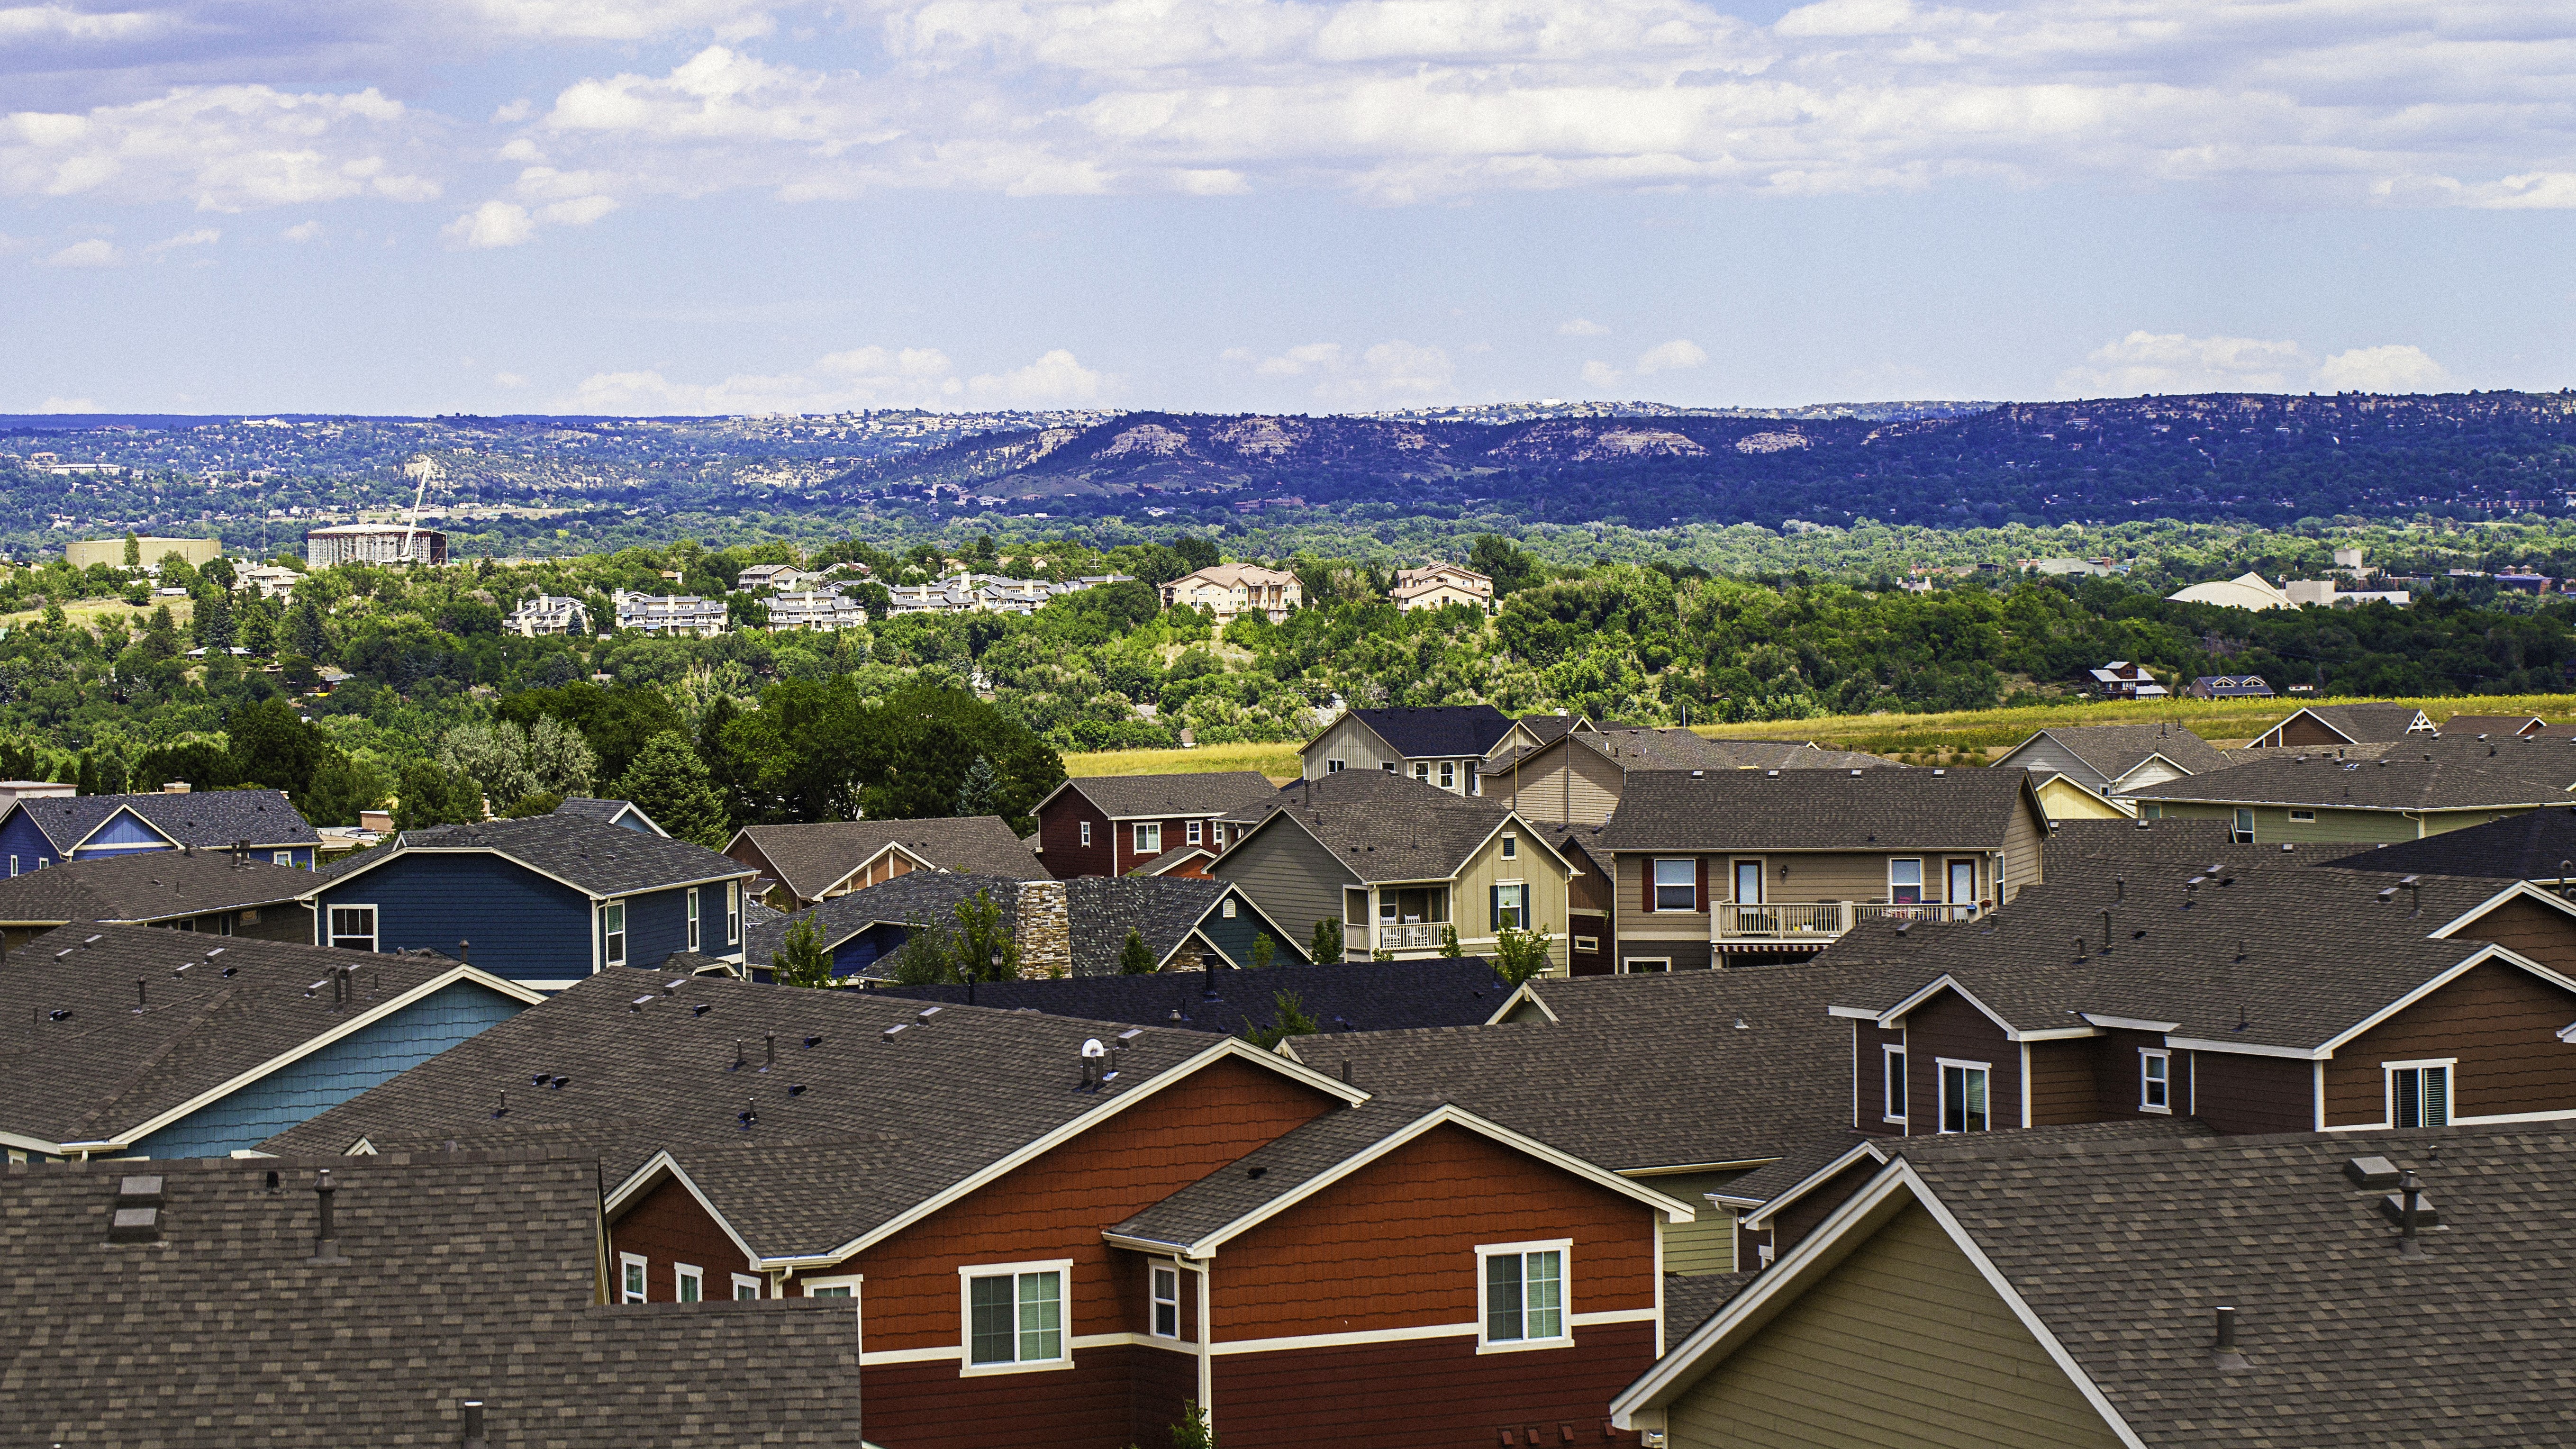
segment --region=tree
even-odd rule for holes
[[[989,758],[979,754],[969,768],[960,786],[953,814],[959,818],[994,814],[1000,798],[999,778]]]
[[[200,591],[195,603],[192,622],[192,633],[198,645],[210,652],[229,649],[237,640],[237,630],[230,594],[220,588],[208,587]]]
[[[1206,1412],[1195,1400],[1184,1400],[1182,1420],[1171,1427],[1173,1449],[1219,1449],[1219,1434],[1210,1423]]]
[[[673,837],[714,850],[722,848],[730,834],[724,806],[710,783],[707,769],[684,734],[667,730],[648,739],[630,767],[614,784],[617,797],[633,802]]]
[[[394,819],[397,830],[414,830],[436,825],[470,823],[483,819],[483,801],[474,781],[461,773],[446,770],[429,761],[417,759],[404,767],[399,779]]]
[[[678,710],[660,691],[647,687],[603,687],[582,679],[558,687],[525,689],[503,697],[494,713],[528,729],[539,717],[551,715],[578,730],[594,753],[596,779],[612,781],[627,772],[648,738],[663,732],[685,730],[686,722]]]
[[[1516,986],[1549,969],[1552,965],[1550,935],[1544,927],[1529,932],[1506,926],[1499,931],[1495,959],[1496,969],[1508,983]]]
[[[305,793],[295,799],[298,810],[311,822],[318,825],[357,826],[361,811],[380,808],[388,792],[385,774],[373,766],[336,752],[315,769]]]
[[[823,951],[815,910],[807,910],[791,924],[781,945],[773,955],[771,966],[774,979],[778,984],[810,988],[830,987],[837,984],[831,957]]]
[[[522,796],[498,813],[502,818],[518,819],[531,818],[552,814],[561,806],[564,797],[553,792],[537,791]]]
[[[1251,968],[1258,970],[1268,969],[1275,961],[1276,943],[1267,932],[1261,932],[1256,935],[1251,954]]]
[[[1175,536],[1170,546],[1186,566],[1187,571],[1195,571],[1215,566],[1222,559],[1218,547],[1212,540],[1192,535]]]
[[[496,804],[515,801],[541,788],[526,767],[526,733],[506,719],[487,723],[469,723],[450,730],[440,739],[436,758],[443,769],[470,777],[486,799]]]
[[[1121,974],[1152,974],[1155,969],[1154,959],[1138,928],[1129,927],[1119,957]]]
[[[890,592],[883,584],[870,580],[842,590],[843,596],[858,605],[871,620],[884,620],[891,612],[893,600]]]
[[[1315,964],[1337,963],[1343,960],[1345,948],[1343,926],[1340,920],[1329,918],[1320,918],[1315,921],[1308,954]]]
[[[1438,953],[1443,958],[1461,958],[1463,953],[1454,924],[1443,924]]]
[[[130,569],[141,567],[140,539],[136,532],[129,529],[124,538],[123,553],[123,565]]]
[[[1245,1035],[1251,1043],[1266,1050],[1289,1037],[1315,1034],[1321,1029],[1320,1024],[1304,1011],[1301,998],[1295,992],[1283,989],[1274,993],[1274,1018],[1267,1027],[1247,1027]]]
[[[309,659],[320,659],[328,652],[328,640],[319,608],[310,597],[298,600],[288,617],[286,632],[286,647],[293,653]]]
[[[1477,537],[1470,551],[1468,566],[1492,578],[1496,600],[1539,581],[1540,569],[1538,558],[1498,535],[1486,534]]]
[[[304,720],[297,709],[283,698],[273,697],[233,709],[225,724],[232,781],[259,784],[284,791],[298,801],[306,793],[318,768],[338,753],[315,725]]]
[[[231,590],[239,580],[231,559],[218,556],[199,569],[199,577],[226,591]]]

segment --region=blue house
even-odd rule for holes
[[[315,944],[360,951],[436,950],[545,992],[608,968],[627,966],[661,969],[674,954],[689,953],[739,973],[744,953],[743,900],[751,869],[699,846],[577,814],[559,814],[410,831],[329,870],[305,897],[314,908]]]
[[[218,1157],[243,1151],[426,1060],[542,999],[541,993],[445,957],[418,954],[369,956],[254,938],[182,934],[143,925],[66,926],[37,939],[35,963],[0,972],[0,1009],[28,1039],[23,1048],[0,1054],[0,1139],[11,1161],[91,1157]]]
[[[279,790],[256,789],[20,798],[0,811],[0,856],[10,877],[73,860],[180,849],[244,850],[254,859],[311,870],[321,838]]]

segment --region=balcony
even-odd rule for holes
[[[1440,943],[1440,934],[1446,923],[1384,925],[1377,927],[1377,949],[1388,951],[1435,949]]]
[[[1717,942],[1778,942],[1823,945],[1849,931],[1859,922],[1888,919],[1945,922],[1973,920],[1983,908],[1975,903],[1906,903],[1831,901],[1827,902],[1769,902],[1758,904],[1717,904],[1712,912],[1712,939]]]

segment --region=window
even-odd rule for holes
[[[739,944],[741,937],[741,882],[735,881],[727,883],[727,944]]]
[[[1599,951],[1599,940],[1597,936],[1581,935],[1572,936],[1572,951],[1582,954],[1593,954]]]
[[[703,1271],[695,1265],[674,1264],[676,1302],[687,1304],[701,1302],[703,1297]]]
[[[1689,858],[1675,859],[1656,858],[1652,861],[1653,883],[1653,910],[1691,912],[1697,910],[1697,861]]]
[[[1369,892],[1364,889],[1345,889],[1344,894],[1344,921],[1346,925],[1366,925],[1369,920]]]
[[[1955,1133],[1988,1130],[1990,1125],[1988,1096],[1989,1064],[1939,1059],[1940,1109],[1940,1132]]]
[[[1237,901],[1229,895],[1221,904],[1221,917],[1225,919],[1235,919],[1237,915]]]
[[[1163,1338],[1178,1338],[1180,1330],[1180,1272],[1176,1269],[1156,1266],[1151,1271],[1151,1335]]]
[[[1921,903],[1923,879],[1922,861],[1918,859],[1891,859],[1888,864],[1889,900],[1892,904],[1908,905]]]
[[[294,863],[292,851],[277,851],[272,853],[272,862],[277,865],[284,866],[290,866]]]
[[[1627,958],[1623,963],[1623,969],[1629,973],[1654,973],[1669,972],[1671,968],[1671,958]]]
[[[2140,1049],[2140,1111],[2169,1115],[2171,1109],[2170,1057],[2167,1051],[2155,1049]]]
[[[373,952],[377,949],[377,915],[375,906],[335,906],[329,908],[329,945],[335,948]]]
[[[608,965],[623,965],[626,959],[626,931],[625,906],[623,902],[609,902],[602,907],[601,912],[605,946],[605,959]]]
[[[1470,796],[1477,796],[1481,794],[1477,762],[1470,760],[1463,765],[1465,784],[1464,793]]]
[[[2140,812],[2141,818],[2152,820],[2164,818],[2160,803],[2148,802],[2141,805]]]
[[[2231,838],[2234,843],[2245,844],[2255,843],[2255,812],[2249,808],[2238,808],[2233,811],[2233,824]]]
[[[700,949],[701,930],[700,917],[700,900],[699,889],[692,887],[686,891],[686,931],[687,949],[694,952]]]
[[[9,863],[8,875],[13,878],[20,874],[20,859],[17,855],[13,854],[8,857]]]
[[[1382,768],[1385,773],[1392,775],[1400,774],[1398,763],[1389,761],[1382,764]]]
[[[1326,762],[1326,774],[1341,772],[1345,767],[1345,762],[1337,758],[1328,758]]]
[[[1481,1270],[1480,1350],[1562,1346],[1571,1343],[1566,1311],[1566,1269],[1571,1240],[1500,1245],[1477,1248]]]
[[[2314,809],[2293,809],[2288,812],[2288,819],[2293,823],[2313,823],[2317,817]]]
[[[1883,1046],[1883,1120],[1900,1125],[1907,1122],[1906,1050],[1900,1046]]]
[[[758,1301],[761,1297],[761,1283],[758,1278],[737,1273],[731,1275],[732,1296],[737,1301]]]
[[[1186,843],[1190,845],[1198,845],[1202,843],[1203,822],[1196,820],[1192,820],[1186,823]]]
[[[1092,821],[1085,820],[1080,823],[1080,845],[1087,847],[1092,844]]]
[[[2389,1123],[2398,1128],[2448,1125],[2451,1074],[2455,1060],[2382,1064],[2389,1077]]]
[[[40,870],[48,867],[50,863],[49,857],[39,856],[36,862],[36,868]]]
[[[1159,854],[1161,850],[1161,826],[1159,822],[1137,823],[1133,828],[1133,845],[1136,852],[1142,854]]]
[[[1456,766],[1454,761],[1443,761],[1440,766],[1440,786],[1445,790],[1454,789],[1456,784]]]
[[[1069,1259],[1050,1263],[1015,1264],[960,1270],[965,1310],[967,1370],[1070,1364],[1063,1316],[1064,1285],[1071,1266]]]
[[[646,1303],[647,1260],[641,1256],[621,1253],[621,1302],[635,1304]]]
[[[1500,854],[1503,859],[1517,859],[1517,839],[1515,835],[1507,834],[1502,837]]]
[[[1977,898],[1976,880],[1977,870],[1975,860],[1950,860],[1947,865],[1947,886],[1945,898],[1948,903],[1955,905],[1973,904]]]
[[[1413,767],[1413,776],[1418,782],[1429,783],[1430,775],[1430,766],[1428,762],[1418,762]]]
[[[1497,934],[1504,929],[1525,930],[1530,928],[1525,884],[1497,884],[1491,888],[1493,929]]]
[[[863,1280],[860,1276],[814,1278],[806,1280],[805,1295],[810,1298],[852,1299],[856,1297],[858,1286]]]

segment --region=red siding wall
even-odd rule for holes
[[[742,1251],[678,1181],[667,1180],[630,1207],[612,1227],[612,1297],[620,1287],[616,1253],[638,1253],[648,1258],[648,1301],[676,1302],[675,1264],[686,1263],[704,1269],[703,1294],[707,1300],[722,1301],[732,1298],[731,1274],[752,1271]]]
[[[1077,791],[1066,790],[1039,811],[1039,836],[1043,849],[1040,858],[1056,879],[1115,874],[1109,820]],[[1086,848],[1080,841],[1080,824],[1087,819],[1092,825],[1092,844]]]
[[[2338,1050],[2325,1069],[2328,1126],[2375,1123],[2386,1119],[2383,1061],[2455,1057],[2450,1111],[2456,1117],[2576,1110],[2576,1046],[2559,1041],[2554,1033],[2576,1020],[2576,996],[2504,962],[2488,962],[2476,967]]]
[[[1578,1329],[1573,1348],[1478,1356],[1472,1339],[1437,1340],[1219,1357],[1215,1380],[1215,1422],[1228,1449],[1317,1449],[1491,1449],[1509,1429],[1514,1444],[1635,1445],[1636,1435],[1608,1431],[1608,1400],[1653,1361],[1653,1325],[1638,1323]]]
[[[1907,1014],[1905,1033],[1908,1050],[1909,1134],[1936,1134],[1941,1124],[1937,1058],[1989,1062],[1989,1124],[1996,1129],[2020,1127],[2022,1099],[2020,1051],[1984,1013],[1948,989]]]

